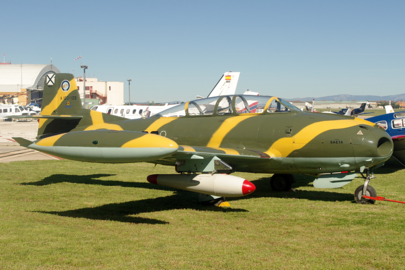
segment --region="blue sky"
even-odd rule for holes
[[[73,60],[82,55],[82,63],[90,66],[86,75],[106,81],[125,81],[125,100],[127,100],[127,79],[131,78],[131,101],[157,101],[192,100],[197,95],[207,95],[224,71],[241,71],[237,92],[241,93],[248,89],[262,94],[290,98],[339,94],[372,95],[392,95],[405,93],[405,1],[324,1],[172,1],[168,0],[128,1],[2,1],[0,54],[6,54],[6,62],[31,64],[49,64],[51,56],[54,64],[62,71],[81,75],[80,61]]]

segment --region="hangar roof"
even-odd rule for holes
[[[53,65],[27,64],[0,64],[0,92],[20,92],[20,88],[25,88],[28,90],[43,90],[43,79],[46,74],[53,73],[60,73],[60,71]]]

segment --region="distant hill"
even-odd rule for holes
[[[342,94],[338,95],[328,96],[318,97],[314,97],[296,98],[288,99],[286,100],[293,101],[310,101],[313,99],[320,101],[320,100],[333,101],[349,101],[353,100],[360,101],[377,101],[384,100],[389,101],[387,100],[395,101],[404,100],[405,102],[405,94],[392,95],[386,96],[362,95],[357,95]]]

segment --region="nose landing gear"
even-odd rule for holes
[[[377,195],[376,191],[373,187],[369,185],[371,178],[375,178],[373,172],[370,176],[370,170],[369,168],[365,168],[366,172],[366,178],[361,172],[362,177],[365,179],[365,183],[357,188],[354,193],[354,198],[357,203],[362,204],[374,204],[375,200],[363,198],[364,194],[366,196],[373,197],[377,197]]]

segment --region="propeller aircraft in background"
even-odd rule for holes
[[[100,112],[132,119],[148,118],[162,111],[177,105],[178,104],[170,104],[166,103],[165,105],[111,105],[103,104],[105,105],[96,105],[92,107],[91,106],[91,110],[99,111]],[[210,97],[226,95],[233,95],[235,94],[240,74],[240,72],[233,72],[225,72],[211,91],[207,97]],[[198,96],[196,98],[202,98],[204,97]]]
[[[367,120],[371,122],[375,123],[383,128],[389,134],[393,141],[394,145],[393,157],[394,157],[405,167],[405,111],[395,112],[391,105],[385,106],[386,114],[381,115],[368,118]]]

